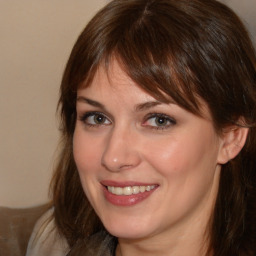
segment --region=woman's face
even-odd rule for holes
[[[108,231],[118,237],[131,239],[151,237],[157,235],[170,233],[181,228],[195,225],[209,218],[218,189],[218,184],[220,169],[218,162],[221,140],[214,130],[210,115],[205,105],[204,118],[196,116],[173,103],[167,104],[158,101],[138,87],[122,70],[117,62],[113,62],[107,74],[103,67],[99,69],[89,87],[79,89],[77,95],[77,118],[73,141],[74,156],[84,191],[94,209]]]

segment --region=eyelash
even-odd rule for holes
[[[173,118],[165,114],[161,113],[151,113],[147,115],[144,120],[143,125],[143,126],[147,126],[151,129],[159,130],[163,130],[167,129],[171,126],[176,124],[176,120]],[[146,125],[144,124],[150,120],[150,119],[154,119],[152,118],[160,118],[169,123],[167,125],[159,126]]]
[[[171,126],[176,124],[176,120],[165,114],[161,113],[148,113],[144,119],[142,126],[147,127],[151,129],[160,130],[168,129]],[[112,122],[106,115],[101,112],[94,111],[92,112],[87,112],[80,116],[79,119],[81,121],[87,126],[89,127],[93,127],[106,126],[112,123]],[[159,126],[147,125],[144,123],[149,122],[150,119],[154,119],[152,118],[161,118],[163,121],[168,123],[167,125]],[[103,118],[109,122],[108,124],[101,123],[97,124],[98,123],[93,124],[88,122],[88,118],[95,116],[97,115]]]
[[[100,117],[102,117],[109,121],[111,124],[111,122],[107,117],[107,116],[100,112],[95,111],[93,112],[87,112],[80,116],[79,119],[81,121],[87,126],[92,127],[96,127],[104,125],[109,125],[107,124],[96,124],[98,123],[92,124],[88,122],[88,118],[91,117],[98,115]]]

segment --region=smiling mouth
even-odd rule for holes
[[[148,192],[156,188],[157,185],[148,185],[146,186],[132,186],[120,187],[110,186],[106,186],[107,189],[111,194],[123,196],[123,195],[125,196],[134,195],[146,192]]]
[[[132,206],[137,204],[143,201],[147,198],[150,197],[159,186],[158,184],[138,184],[138,182],[124,182],[106,181],[107,180],[100,182],[103,187],[103,192],[106,200],[110,203],[116,206]]]

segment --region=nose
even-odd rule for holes
[[[114,128],[108,136],[106,141],[106,145],[104,150],[102,156],[101,164],[108,170],[112,172],[117,172],[123,170],[131,169],[139,165],[141,161],[139,151],[137,147],[138,145],[138,141],[136,137],[132,132],[125,128],[119,130]]]

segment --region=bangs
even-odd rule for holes
[[[193,72],[190,67],[194,65],[189,54],[193,45],[188,45],[188,41],[191,42],[196,41],[195,35],[188,33],[189,29],[184,30],[183,25],[176,22],[167,28],[164,24],[160,24],[157,17],[151,15],[149,11],[139,12],[136,20],[127,17],[123,17],[122,21],[117,17],[118,23],[112,24],[105,24],[103,29],[91,36],[90,42],[82,42],[83,47],[87,46],[85,59],[80,61],[87,64],[87,68],[84,70],[84,65],[80,65],[80,70],[83,70],[81,78],[75,89],[76,90],[81,86],[89,86],[98,68],[103,65],[107,72],[113,59],[117,60],[124,72],[141,88],[155,98],[163,102],[170,102],[170,98],[177,104],[183,108],[195,114],[200,115],[200,97],[197,91],[197,86],[199,81]],[[88,32],[85,31],[86,37],[89,38],[88,34],[90,25],[90,22],[87,28]],[[176,36],[179,32],[180,36]],[[106,28],[111,27],[111,29]]]
[[[110,55],[105,55],[103,59],[88,72],[84,80],[81,81],[76,89],[85,88],[90,86],[95,75],[98,69],[102,66],[105,70],[108,77],[109,75],[109,70],[113,62],[116,60],[120,67],[131,79],[137,86],[156,99],[164,103],[175,103],[185,109],[197,115],[201,115],[200,111],[202,101],[199,96],[195,93],[195,87],[192,81],[192,77],[176,74],[176,67],[172,66],[173,61],[167,60],[166,64],[161,63],[161,67],[156,63],[155,63],[152,55],[148,56],[150,60],[145,63],[140,62],[140,56],[129,56],[127,59],[126,50],[117,52],[116,50]],[[142,61],[146,61],[145,56],[144,56]],[[184,78],[188,80],[184,82]],[[109,77],[110,81],[111,77]]]
[[[238,18],[225,7],[216,1],[197,1],[181,0],[177,1],[153,0],[130,1],[116,0],[111,2],[90,21],[79,37],[73,49],[62,80],[62,96],[61,101],[67,110],[62,111],[68,114],[75,113],[76,95],[77,89],[82,86],[89,86],[99,67],[104,67],[107,72],[113,59],[117,60],[124,72],[142,89],[158,100],[169,103],[170,100],[191,113],[202,116],[202,103],[206,104],[211,114],[216,127],[221,127],[229,123],[236,123],[240,115],[245,117],[246,108],[254,108],[254,101],[249,101],[251,93],[248,89],[255,80],[248,76],[248,71],[243,63],[248,63],[252,74],[255,70],[249,59],[244,58],[244,52],[248,50],[235,38],[238,32],[222,21],[228,14],[231,23],[237,23]],[[247,99],[247,105],[241,98],[244,94]],[[242,25],[241,30],[247,35]]]

